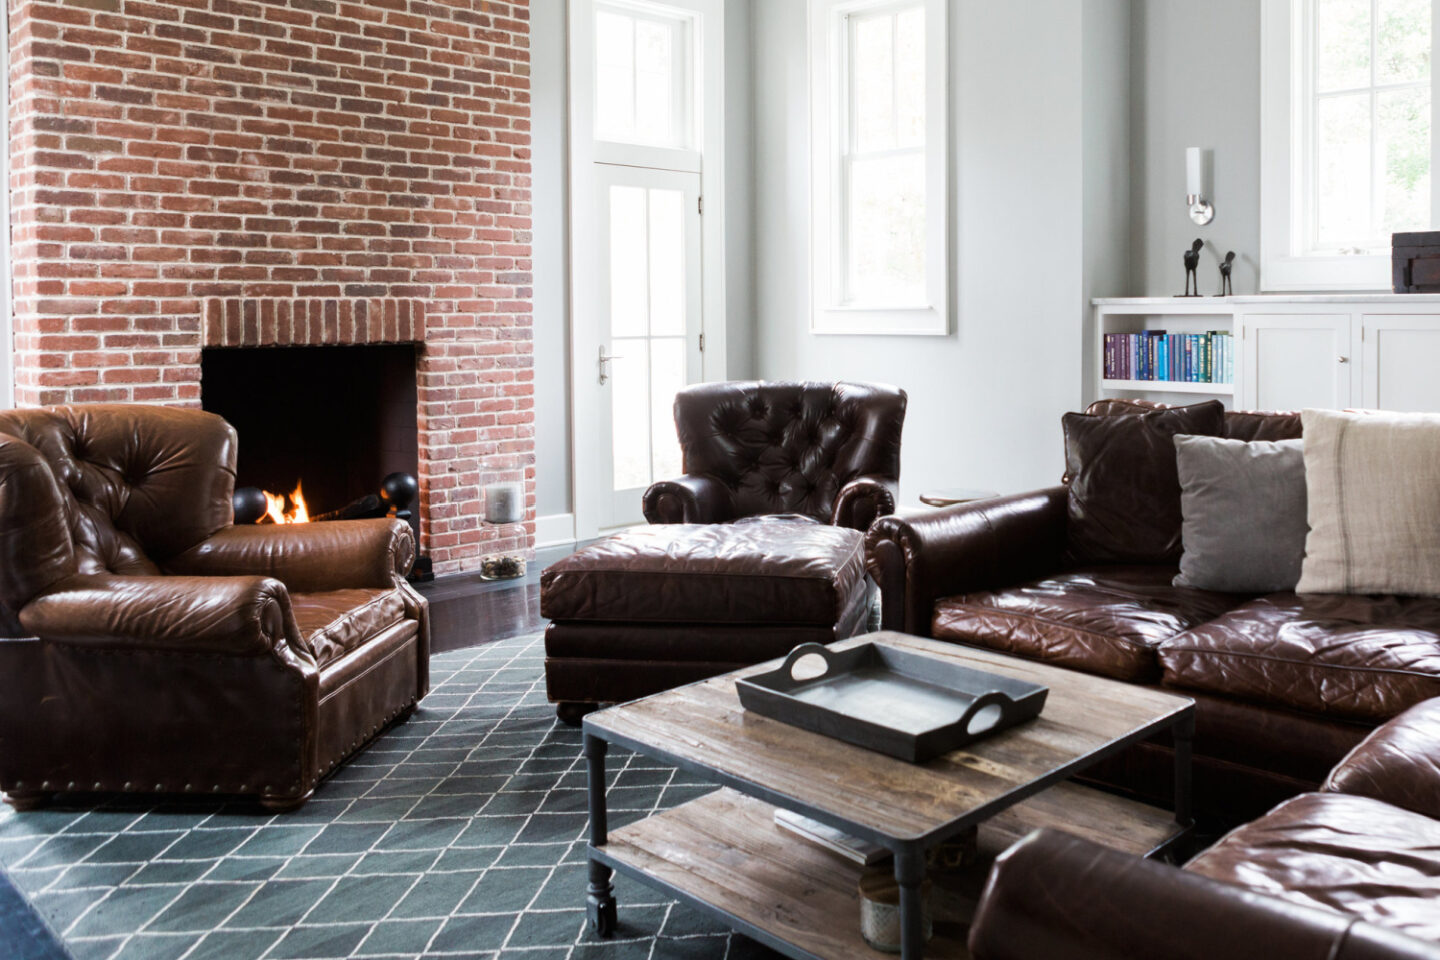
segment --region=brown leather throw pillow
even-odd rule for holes
[[[1176,563],[1182,552],[1181,490],[1178,477],[1174,437],[1179,434],[1218,436],[1223,432],[1224,406],[1214,400],[1192,405],[1125,415],[1066,414],[1063,419],[1068,483],[1068,559],[1076,563]]]

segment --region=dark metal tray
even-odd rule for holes
[[[1048,687],[970,668],[936,656],[869,643],[838,651],[810,642],[792,650],[780,668],[736,681],[741,705],[757,714],[912,762],[923,762],[1040,715],[1048,692]],[[826,671],[815,677],[797,681],[792,671],[801,657],[816,653],[826,662]]]

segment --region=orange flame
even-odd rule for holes
[[[267,515],[273,523],[280,524],[309,523],[308,508],[302,490],[302,485],[297,480],[297,486],[288,498],[291,504],[290,509],[286,509],[287,496],[267,491],[263,492],[267,501]]]

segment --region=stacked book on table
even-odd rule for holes
[[[1199,334],[1170,334],[1162,329],[1139,333],[1107,334],[1104,338],[1104,378],[1108,380],[1133,380],[1233,384],[1233,336],[1227,331],[1211,331]]]

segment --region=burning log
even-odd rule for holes
[[[418,495],[418,482],[414,476],[406,473],[393,473],[386,476],[378,493],[365,495],[339,509],[311,515],[301,485],[298,481],[295,490],[287,496],[251,487],[237,488],[233,495],[234,522],[238,525],[270,522],[282,524],[375,518],[393,515],[408,522],[411,516],[409,508]]]

